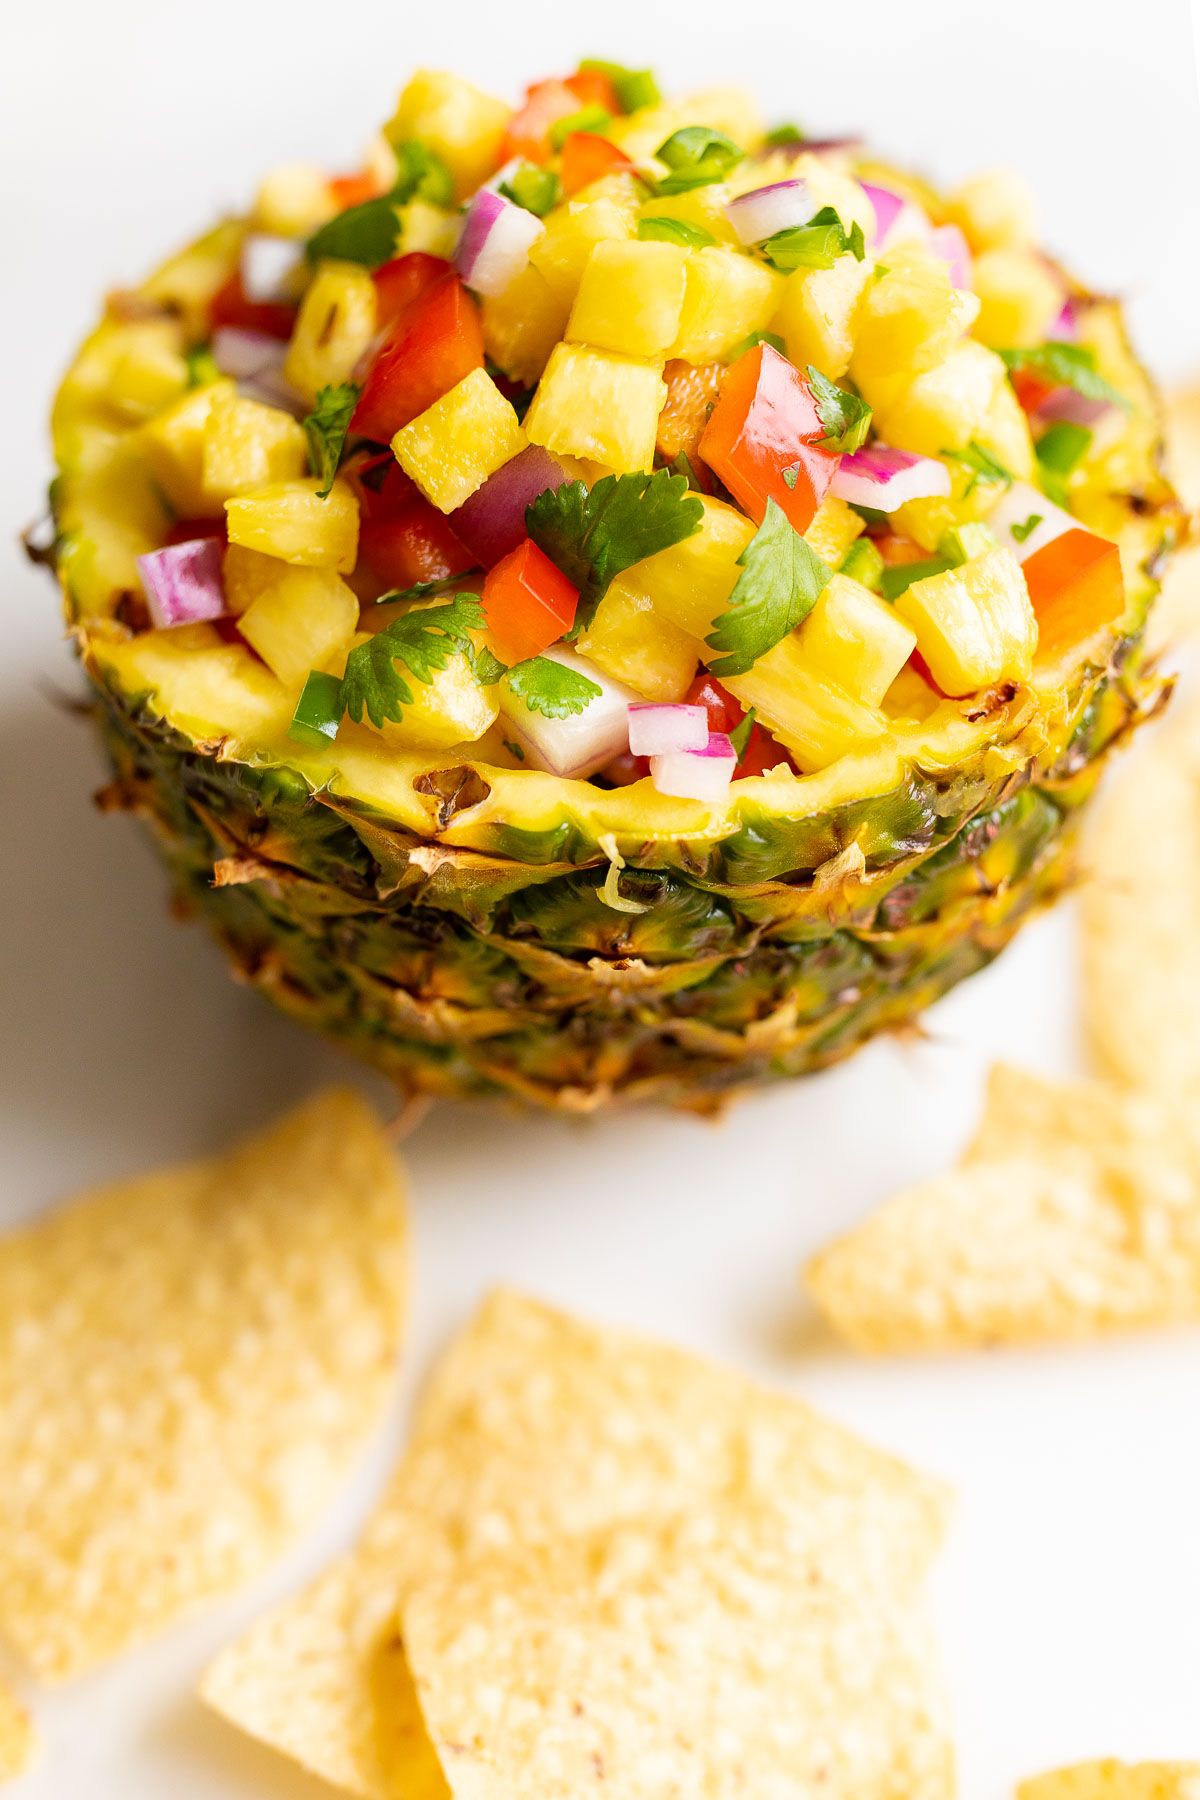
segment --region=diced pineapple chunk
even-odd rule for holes
[[[228,544],[223,559],[223,581],[227,610],[235,616],[240,616],[263,593],[274,585],[283,571],[290,567],[276,558],[237,544]]]
[[[570,303],[576,294],[589,256],[596,244],[610,240],[625,241],[635,238],[639,203],[644,190],[632,177],[613,175],[591,185],[584,193],[549,214],[544,231],[530,249],[530,259],[559,299]]]
[[[448,260],[452,258],[461,222],[459,214],[419,199],[415,199],[397,208],[400,225],[397,254],[407,254],[421,251]]]
[[[201,483],[209,512],[231,497],[268,483],[290,481],[302,476],[307,468],[307,446],[303,428],[288,412],[236,394],[223,393],[213,400],[202,431]]]
[[[204,429],[214,403],[236,397],[236,385],[228,379],[191,390],[141,428],[139,437],[154,475],[168,499],[181,515],[202,517],[210,504],[203,485]]]
[[[669,354],[697,364],[722,357],[753,332],[766,329],[776,310],[784,278],[739,251],[716,246],[688,253],[686,284],[678,336]]]
[[[347,382],[376,330],[376,287],[367,270],[359,264],[337,261],[324,261],[304,294],[284,366],[284,376],[310,404],[321,387]]]
[[[723,677],[723,683],[747,710],[752,706],[773,734],[788,748],[804,772],[825,768],[843,755],[868,747],[884,735],[887,721],[879,710],[856,699],[823,675],[808,668],[799,637],[792,633],[766,653],[743,675]]]
[[[256,550],[292,565],[335,569],[345,574],[354,568],[357,550],[359,515],[357,499],[345,481],[336,481],[327,498],[319,497],[319,477],[271,484],[225,502],[229,543]]]
[[[497,691],[481,688],[464,656],[455,653],[428,683],[412,681],[413,703],[404,707],[401,721],[386,721],[380,732],[385,742],[401,749],[423,748],[440,751],[461,744],[473,744],[487,732],[498,717]]]
[[[484,297],[481,307],[485,349],[495,364],[511,379],[530,386],[537,382],[556,343],[563,337],[570,308],[570,300],[554,290],[537,268],[530,264],[497,295]]]
[[[329,568],[276,566],[279,572],[271,585],[265,586],[237,621],[242,637],[255,649],[275,675],[289,688],[301,687],[311,669],[339,672],[358,625],[359,609],[357,598],[343,580]]]
[[[865,528],[864,521],[847,502],[832,494],[826,494],[803,537],[815,554],[833,569],[839,565],[852,544],[861,536]]]
[[[679,702],[693,679],[701,654],[697,641],[658,613],[637,567],[616,578],[602,599],[591,623],[578,640],[579,651],[605,672],[647,700],[662,702]]]
[[[524,422],[529,440],[550,450],[592,460],[619,474],[652,467],[658,418],[667,397],[661,362],[644,362],[578,344],[561,344],[554,349]]]
[[[1028,189],[1018,177],[1006,170],[979,174],[959,187],[951,197],[950,218],[963,229],[973,251],[979,252],[1001,245],[1029,245],[1034,239],[1034,206]]]
[[[754,94],[744,87],[722,84],[688,92],[676,105],[686,122],[709,126],[722,132],[745,150],[751,149],[762,137],[765,129],[760,107]]]
[[[634,357],[663,358],[678,334],[686,280],[687,249],[661,241],[629,241],[597,244],[589,255],[568,323],[567,339]]]
[[[933,368],[972,325],[980,307],[975,296],[952,287],[947,264],[919,246],[905,244],[888,253],[884,272],[875,277],[863,293],[858,310],[850,372],[861,385],[894,375],[895,371],[918,372]]]
[[[526,438],[513,407],[483,369],[476,369],[393,436],[392,448],[399,464],[434,505],[447,514],[456,509],[493,473],[525,447]]]
[[[1062,286],[1039,257],[1025,248],[1000,246],[984,251],[974,262],[973,284],[981,303],[974,329],[976,336],[987,345],[998,348],[1036,344],[1044,339],[1063,302]]]
[[[1029,677],[1037,644],[1037,626],[1022,570],[1009,549],[998,547],[954,569],[916,581],[896,600],[896,611],[914,628],[919,652],[941,690],[952,697],[973,693],[1006,679],[1021,681]]]
[[[828,677],[845,691],[871,706],[879,706],[916,646],[916,634],[889,605],[855,580],[837,573],[821,593],[800,629],[799,639],[805,662],[814,672]]]
[[[125,417],[137,421],[151,418],[180,397],[188,387],[187,363],[180,352],[178,326],[172,319],[133,322],[120,330],[120,348],[114,347],[107,397]]]
[[[738,246],[740,240],[724,209],[731,197],[731,190],[725,183],[712,183],[692,191],[653,198],[642,205],[639,211],[640,219],[669,218],[691,224],[707,232],[720,244]]]
[[[929,456],[967,448],[972,439],[991,449],[1014,474],[1027,475],[1032,465],[1032,445],[1025,422],[1009,385],[1004,364],[995,353],[971,339],[957,344],[937,366],[913,377],[867,384],[864,390],[875,409],[875,423],[882,437],[889,443]]]
[[[263,180],[255,202],[254,223],[257,229],[272,235],[301,238],[311,235],[335,213],[336,203],[328,178],[317,166],[305,164],[287,164],[271,170]]]
[[[384,129],[391,143],[419,140],[446,162],[454,178],[457,196],[461,198],[483,183],[499,163],[503,136],[512,115],[511,108],[454,74],[442,71],[418,70],[401,93],[396,113]]]
[[[773,326],[783,336],[790,359],[801,367],[812,363],[832,380],[839,380],[849,369],[853,349],[855,324],[864,292],[874,273],[874,260],[868,255],[860,261],[849,253],[838,258],[830,269],[798,269],[786,278]]]
[[[734,508],[718,500],[701,495],[704,517],[699,531],[636,565],[620,579],[634,581],[650,598],[657,613],[693,639],[703,639],[711,630],[715,617],[724,610],[739,573],[737,562],[754,535],[754,524]]]

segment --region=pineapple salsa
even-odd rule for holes
[[[618,784],[646,776],[663,793],[716,802],[736,776],[815,771],[887,737],[890,723],[1030,680],[1036,659],[1077,653],[1125,611],[1119,549],[1071,516],[1071,477],[1121,427],[1125,398],[1099,372],[1080,303],[1030,242],[1025,203],[1006,181],[974,183],[946,202],[872,162],[857,142],[808,142],[793,129],[764,132],[742,96],[718,91],[672,109],[648,74],[590,62],[564,80],[536,82],[516,112],[448,75],[417,75],[363,174],[330,180],[292,168],[267,180],[231,273],[211,297],[180,393],[151,394],[138,445],[171,514],[166,544],[138,558],[147,626],[246,646],[290,695],[292,740],[318,747],[355,725],[402,749],[465,750],[501,764]]]

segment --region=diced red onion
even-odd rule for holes
[[[223,545],[218,537],[205,537],[185,541],[136,557],[153,623],[161,628],[211,621],[224,616],[227,610],[223,584]]]
[[[602,673],[595,665],[565,647],[557,646],[543,653],[548,658],[580,672],[602,690],[579,714],[550,720],[529,708],[502,683],[500,707],[505,723],[525,751],[527,765],[566,778],[585,778],[600,770],[628,749],[628,706],[636,698],[631,691]]]
[[[1078,338],[1078,309],[1074,301],[1068,297],[1064,302],[1062,308],[1050,327],[1048,336],[1051,341],[1066,342],[1076,342]]]
[[[959,227],[952,224],[930,229],[928,236],[929,247],[933,254],[946,262],[949,266],[951,283],[957,289],[968,289],[971,283],[972,269],[971,253],[965,236]]]
[[[736,769],[737,757],[729,736],[723,733],[709,733],[705,747],[697,750],[682,750],[652,757],[650,765],[651,780],[660,793],[674,797],[693,799],[712,803],[718,801],[726,794]]]
[[[934,459],[877,444],[867,449],[843,456],[833,477],[832,493],[848,502],[890,513],[908,501],[918,498],[948,496],[951,490],[950,475],[944,463]]]
[[[1054,505],[1038,490],[1028,483],[1013,482],[988,516],[987,523],[1002,545],[1010,550],[1021,564],[1068,531],[1078,528],[1078,522],[1070,514]],[[1013,536],[1014,525],[1021,532],[1020,538]]]
[[[490,189],[481,189],[474,197],[466,213],[455,254],[455,264],[465,283],[474,290],[485,295],[500,294],[527,267],[530,247],[544,231],[544,224],[532,213]]]
[[[745,192],[729,202],[724,209],[742,244],[749,245],[759,243],[781,231],[806,224],[818,210],[805,181],[797,179],[787,179]]]
[[[1045,423],[1066,422],[1092,428],[1113,410],[1113,404],[1103,399],[1087,397],[1068,386],[1064,385],[1054,389],[1036,409],[1036,420]]]
[[[542,447],[532,444],[498,469],[450,517],[450,524],[462,542],[484,567],[491,567],[520,544],[526,535],[525,515],[527,507],[544,491],[560,487],[568,478],[560,463]]]
[[[211,347],[213,357],[221,373],[237,380],[252,379],[281,367],[287,353],[287,344],[264,333],[236,327],[218,327],[213,335]]]
[[[629,706],[629,750],[635,756],[657,757],[685,751],[698,751],[706,748],[709,734],[707,713],[703,707],[689,704],[639,702]]]
[[[241,284],[246,298],[252,302],[272,302],[286,296],[286,282],[298,264],[297,245],[293,239],[262,233],[250,233],[243,241],[240,260]]]

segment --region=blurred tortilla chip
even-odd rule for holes
[[[1146,1097],[1099,1084],[1060,1084],[1003,1068],[993,1071],[981,1130],[959,1168],[900,1193],[809,1263],[807,1281],[816,1303],[841,1335],[864,1352],[911,1350],[1088,1337],[1099,1332],[1200,1316],[1200,1118]]]
[[[1200,801],[1200,697],[1180,693],[1164,726],[1134,751],[1107,792],[1100,797],[1083,842],[1088,878],[1082,894],[1084,996],[1085,1019],[1091,1044],[1104,1070],[1131,1084],[1200,1098]]]
[[[816,1553],[843,1554],[862,1583],[907,1599],[916,1591],[945,1533],[946,1491],[791,1399],[641,1336],[587,1325],[517,1293],[491,1296],[443,1359],[419,1413],[413,1443],[359,1548],[299,1597],[268,1616],[218,1658],[204,1680],[203,1697],[233,1722],[344,1789],[379,1800],[446,1794],[397,1645],[398,1611],[425,1581],[450,1581],[463,1565],[576,1538],[599,1537],[633,1521],[664,1521],[703,1505],[771,1506]]]
[[[854,1570],[813,1554],[802,1531],[776,1512],[718,1502],[673,1518],[624,1522],[612,1531],[504,1552],[418,1583],[404,1606],[401,1629],[421,1708],[454,1800],[547,1800],[599,1791],[615,1800],[673,1800],[679,1795],[828,1796],[830,1800],[944,1800],[954,1789],[954,1760],[923,1619],[857,1581]]]
[[[36,1744],[35,1732],[31,1719],[4,1683],[0,1681],[0,1782],[12,1780],[25,1771],[34,1759]]]
[[[350,1091],[329,1091],[222,1155],[89,1192],[0,1243],[0,1624],[40,1677],[58,1680],[100,1663],[259,1572],[328,1501],[378,1421],[391,1391],[404,1313],[407,1244],[403,1195],[394,1159],[371,1110]]]
[[[1200,632],[1200,544],[1192,543],[1174,556],[1148,622],[1147,641],[1152,649],[1170,647]],[[1166,470],[1184,505],[1193,512],[1200,507],[1200,382],[1176,390],[1167,396],[1163,419],[1166,442]]]
[[[1200,1763],[1152,1762],[1130,1765],[1113,1759],[1079,1764],[1032,1778],[1019,1785],[1016,1800],[1200,1800]]]

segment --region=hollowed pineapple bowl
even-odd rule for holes
[[[849,140],[809,142],[725,89],[666,103],[648,73],[588,63],[570,77],[536,83],[516,110],[448,74],[419,74],[355,175],[292,167],[268,177],[248,218],[227,221],[110,303],[62,385],[55,412],[55,564],[115,775],[105,797],[152,823],[179,900],[210,923],[242,978],[416,1092],[509,1098],[576,1111],[642,1098],[704,1108],[741,1085],[816,1069],[907,1020],[993,956],[1070,878],[1075,825],[1108,753],[1163,697],[1138,648],[1178,511],[1162,475],[1153,395],[1125,340],[1118,305],[1086,293],[1035,247],[1023,195],[996,176],[943,195]]]

